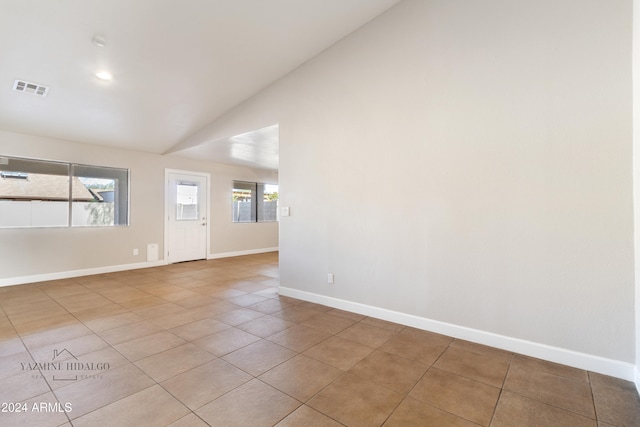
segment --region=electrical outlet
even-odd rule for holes
[[[333,273],[329,273],[328,276],[328,284],[334,284],[334,275]]]
[[[133,254],[134,256],[138,256],[139,255],[139,251],[136,247],[136,249],[133,249]]]

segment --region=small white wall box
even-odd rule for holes
[[[147,247],[147,262],[151,262],[158,261],[158,244],[148,244]]]

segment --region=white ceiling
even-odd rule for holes
[[[279,165],[279,127],[277,124],[224,139],[214,141],[204,142],[199,145],[179,151],[179,156],[197,159],[214,159],[222,163],[232,164],[240,166],[255,167],[272,170],[277,170]]]
[[[223,113],[297,67],[392,6],[400,0],[10,0],[0,0],[0,129],[87,143],[161,153],[167,152]],[[272,129],[256,132],[256,141],[250,141],[252,134],[244,135],[240,141],[229,139],[186,150],[180,154],[226,163],[274,169],[274,145],[264,141],[275,134]],[[45,98],[11,90],[16,78],[51,87]],[[99,70],[109,70],[114,78],[109,83],[94,77]],[[106,46],[100,48],[91,42],[95,34],[106,37]],[[244,147],[245,153],[253,150],[254,157],[239,154]],[[276,126],[275,165],[277,169],[277,130]]]

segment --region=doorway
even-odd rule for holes
[[[168,264],[196,260],[207,259],[210,243],[210,214],[209,197],[210,175],[203,173],[165,169],[166,194],[165,201],[165,255]]]

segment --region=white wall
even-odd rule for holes
[[[300,292],[389,310],[563,351],[619,362],[625,367],[635,364],[631,59],[631,2],[624,0],[453,1],[449,0],[406,0],[212,124],[198,136],[202,139],[234,134],[244,122],[249,130],[257,123],[280,122],[280,205],[291,207],[291,216],[281,220],[281,286]],[[328,271],[335,274],[335,285],[326,285]]]
[[[277,183],[277,176],[271,172],[222,165],[206,162],[125,150],[100,147],[53,139],[0,131],[0,155],[17,156],[125,168],[130,168],[130,227],[0,229],[0,282],[16,282],[15,278],[28,278],[34,276],[56,274],[73,271],[145,263],[147,243],[158,243],[161,261],[163,259],[164,225],[163,221],[164,203],[164,170],[168,168],[211,173],[211,256],[216,257],[234,253],[278,247],[278,223],[232,224],[232,180],[241,180]],[[132,255],[134,247],[140,249],[140,256]]]

